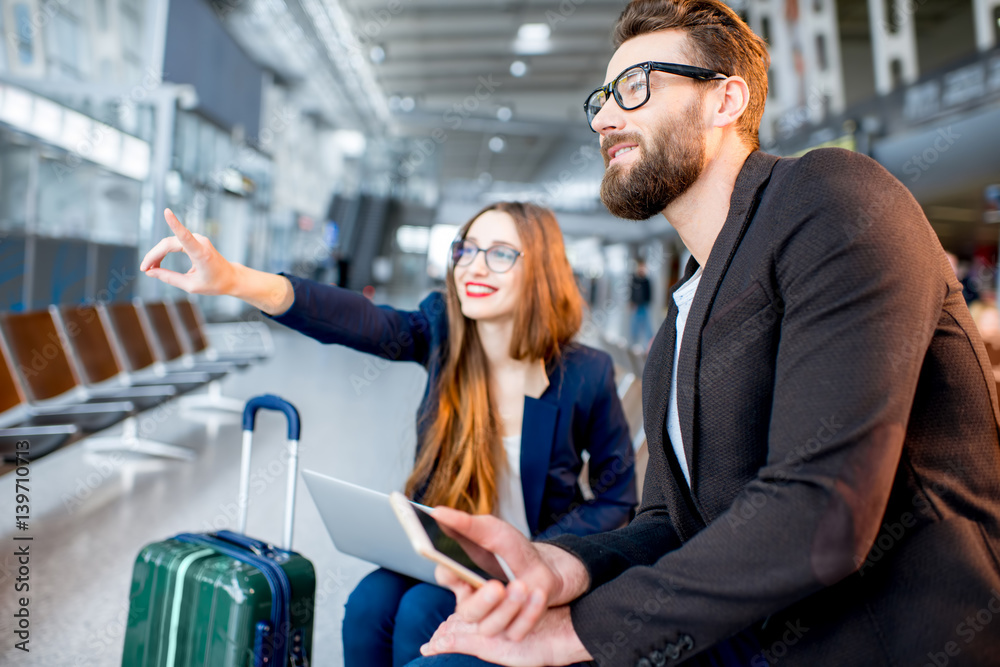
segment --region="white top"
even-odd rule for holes
[[[667,417],[667,430],[669,439],[689,488],[691,483],[689,468],[683,444],[679,421],[677,402],[677,373],[680,350],[687,318],[698,286],[702,275],[702,267],[700,267],[691,278],[674,292],[673,298],[678,308],[678,313],[676,321],[676,335],[670,394],[670,402]]]
[[[498,474],[498,516],[515,527],[530,539],[530,531],[527,519],[522,486],[520,467],[520,455],[521,435],[507,436],[502,438],[507,462],[506,468]]]

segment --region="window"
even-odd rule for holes
[[[30,11],[29,5],[25,3],[18,3],[14,5],[14,18],[16,26],[16,38],[17,58],[21,65],[28,66],[32,65],[34,61],[34,45],[33,36],[35,33],[35,29],[31,22]]]

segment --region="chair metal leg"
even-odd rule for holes
[[[245,405],[244,401],[222,395],[220,381],[209,382],[207,393],[203,394],[184,396],[180,398],[180,405],[182,409],[204,409],[228,412],[242,413]]]
[[[118,436],[87,437],[83,442],[88,452],[130,452],[171,459],[187,461],[194,461],[197,456],[196,452],[188,448],[167,443],[139,437],[136,417],[129,417],[123,423],[123,432]]]

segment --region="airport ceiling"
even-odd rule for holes
[[[585,95],[602,82],[612,49],[609,31],[627,0],[301,0],[254,0],[226,14],[227,24],[244,47],[283,78],[299,85],[301,101],[338,127],[353,127],[387,137],[394,159],[417,157],[419,171],[443,184],[459,179],[478,179],[482,182],[531,182],[551,168],[554,155],[564,162],[573,147],[597,142],[584,121],[582,106]],[[302,53],[303,49],[318,53],[327,73]],[[301,34],[287,21],[293,18]]]

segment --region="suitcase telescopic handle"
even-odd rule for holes
[[[239,533],[245,534],[248,513],[252,438],[257,412],[262,409],[272,410],[284,413],[288,423],[289,468],[286,495],[283,548],[288,551],[292,549],[293,526],[297,480],[300,427],[300,420],[298,411],[291,403],[275,395],[266,394],[251,398],[246,404],[243,414],[243,444],[241,462],[240,491],[238,502],[240,510]]]
[[[297,409],[289,402],[275,395],[265,394],[249,399],[244,409],[243,416],[243,431],[254,431],[257,412],[262,409],[284,412],[288,422],[288,440],[295,441],[300,440],[300,418]]]

